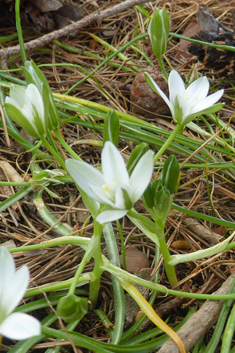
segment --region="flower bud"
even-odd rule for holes
[[[155,7],[155,11],[153,16],[149,24],[148,29],[148,34],[151,41],[153,51],[157,58],[164,54],[166,50],[169,33],[170,27],[170,22],[169,17],[167,13],[166,8],[164,8],[161,10]]]
[[[87,313],[88,309],[88,302],[86,298],[84,298],[78,297],[72,294],[71,294],[59,299],[57,306],[57,315],[62,318],[66,323],[71,322],[77,320],[82,319],[85,314]]]
[[[9,97],[6,97],[5,102],[5,106],[7,113],[11,118],[15,122],[19,125],[28,133],[33,137],[40,138],[46,134],[47,130],[47,126],[45,116],[45,108],[42,96],[35,84],[30,83],[26,88],[22,86],[16,85],[11,85]]]
[[[154,198],[153,194],[154,195],[151,185],[149,184],[144,193],[142,196],[142,200],[146,205],[148,208],[152,208],[154,205]]]
[[[107,141],[109,141],[113,143],[116,147],[118,146],[119,138],[119,119],[116,112],[114,110],[110,110],[108,113],[108,114],[104,121],[104,130],[103,137],[104,143]]]
[[[33,60],[25,62],[25,67],[22,68],[26,78],[27,83],[32,83],[36,85],[42,95],[44,103],[47,107],[46,112],[46,116],[48,128],[50,130],[54,130],[60,128],[61,124],[61,120],[57,109],[55,105],[54,99],[49,85],[47,80],[44,74],[43,73],[34,62]]]
[[[141,158],[149,149],[149,145],[143,142],[141,143],[135,147],[131,154],[126,166],[128,171],[129,175],[131,175],[134,169],[138,162]]]
[[[162,183],[162,184],[168,191],[169,189],[170,194],[172,194],[175,192],[178,182],[180,170],[179,168],[179,164],[175,156],[176,155],[170,155],[165,162],[164,165],[162,173],[162,179],[161,177]]]
[[[169,190],[168,190],[164,187],[162,187],[158,192],[156,196],[156,204],[155,208],[159,219],[164,219],[167,217],[169,210],[170,206],[171,208],[172,199]]]

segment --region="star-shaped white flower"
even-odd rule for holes
[[[5,100],[5,104],[6,110],[9,116],[26,131],[32,136],[39,138],[44,135],[45,135],[47,130],[46,126],[46,122],[44,104],[41,94],[38,89],[34,84],[30,83],[26,88],[22,86],[13,84],[10,88],[10,95]]]
[[[169,100],[168,98],[148,73],[145,73],[146,80],[151,88],[163,98],[166,103],[169,107],[171,111],[172,116],[175,122],[183,125],[183,126],[187,124],[196,117],[201,114],[210,113],[216,112],[222,108],[224,104],[214,104],[219,100],[223,94],[224,90],[222,89],[208,96],[209,88],[209,82],[206,76],[199,78],[192,83],[186,88],[182,79],[176,70],[171,70],[168,81],[169,89]]]
[[[141,197],[148,185],[152,175],[154,162],[153,159],[153,151],[148,151],[141,157],[130,176],[129,175],[124,160],[116,147],[111,142],[107,141],[103,149],[101,157],[102,165],[102,172],[84,162],[71,159],[66,160],[66,167],[69,173],[76,183],[88,196],[102,204],[108,205],[112,209],[104,211],[97,216],[96,220],[101,224],[122,218],[133,206],[136,201]]]
[[[23,340],[41,334],[41,326],[39,321],[33,317],[24,313],[18,312],[12,312],[20,302],[27,288],[29,280],[29,271],[26,265],[22,266],[19,270],[15,271],[15,264],[12,256],[7,249],[2,246],[0,248],[0,335],[16,340]]]

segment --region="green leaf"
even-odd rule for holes
[[[111,141],[116,147],[118,146],[119,138],[119,119],[116,112],[114,110],[110,110],[107,115],[104,121],[104,131],[103,135],[104,143],[107,141]]]
[[[170,265],[174,266],[180,263],[182,263],[190,261],[194,261],[203,258],[207,257],[212,256],[221,252],[225,249],[230,240],[234,237],[235,233],[234,231],[226,240],[207,249],[195,251],[195,252],[189,254],[175,255],[171,256],[171,260],[167,263]]]

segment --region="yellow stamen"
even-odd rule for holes
[[[111,190],[109,189],[108,185],[104,184],[103,186],[102,184],[102,189],[108,193],[110,194]]]

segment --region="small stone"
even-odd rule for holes
[[[125,252],[126,258],[126,270],[131,273],[138,273],[141,269],[145,268],[149,268],[149,261],[147,257],[143,252],[139,251],[136,247],[130,246],[131,247],[127,247]],[[124,256],[120,255],[120,262],[123,267],[123,257]]]

